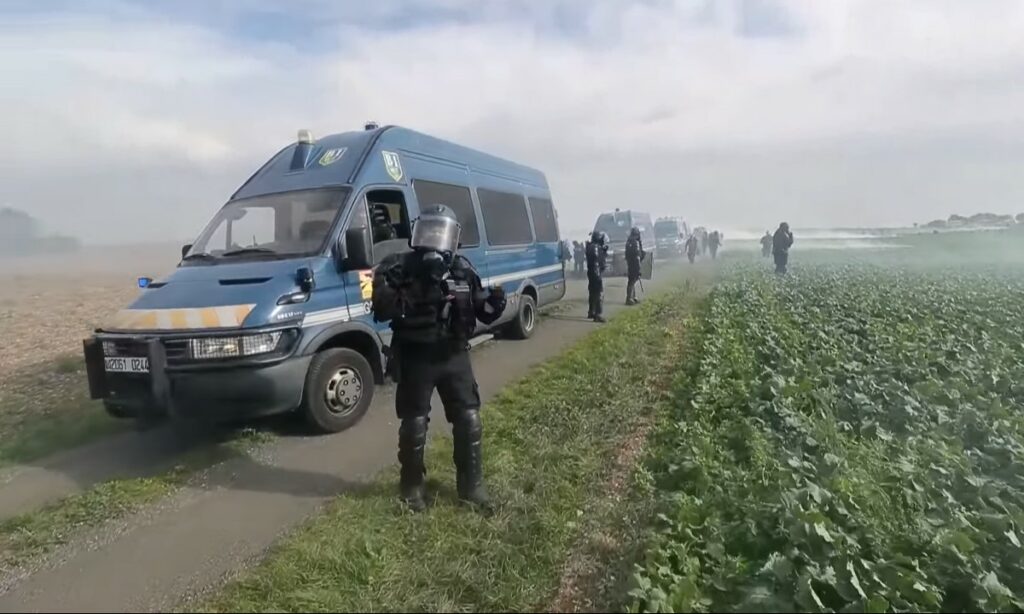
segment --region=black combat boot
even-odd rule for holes
[[[424,478],[425,474],[424,455],[426,441],[428,421],[428,417],[417,417],[402,420],[399,431],[399,449],[398,458],[400,462],[400,495],[403,501],[412,511],[417,512],[423,511],[426,507]]]
[[[478,409],[464,410],[453,425],[454,450],[453,457],[456,468],[457,493],[460,500],[473,506],[486,515],[491,513],[493,509],[483,482],[482,455],[482,426]]]

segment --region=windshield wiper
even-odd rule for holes
[[[181,260],[186,261],[196,259],[215,259],[217,257],[207,252],[194,252],[186,256]]]
[[[278,254],[275,250],[263,247],[247,247],[243,248],[227,251],[222,254],[222,257],[227,257],[239,255],[254,254]]]

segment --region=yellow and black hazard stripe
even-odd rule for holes
[[[233,305],[197,308],[147,309],[126,309],[118,312],[108,327],[113,330],[187,330],[221,328],[239,328],[256,304],[248,305]]]

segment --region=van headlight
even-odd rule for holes
[[[281,331],[233,337],[210,337],[194,338],[189,340],[189,354],[191,358],[199,360],[210,359],[235,358],[249,356],[271,352],[275,350],[281,337]]]

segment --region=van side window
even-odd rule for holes
[[[404,193],[400,190],[390,189],[380,189],[367,192],[366,201],[373,244],[373,261],[375,265],[391,254],[402,251],[408,248],[408,241],[411,236],[411,227]]]
[[[553,243],[558,241],[558,233],[556,220],[552,202],[548,199],[530,197],[529,201],[537,242],[544,243]]]
[[[497,246],[522,245],[532,243],[533,237],[524,197],[520,194],[501,192],[484,189],[477,189],[478,195],[485,227],[490,244]]]
[[[421,210],[432,205],[441,204],[448,206],[454,211],[462,227],[461,242],[462,247],[474,247],[479,245],[480,239],[476,212],[474,208],[470,191],[467,187],[421,180],[415,180],[413,186]]]

